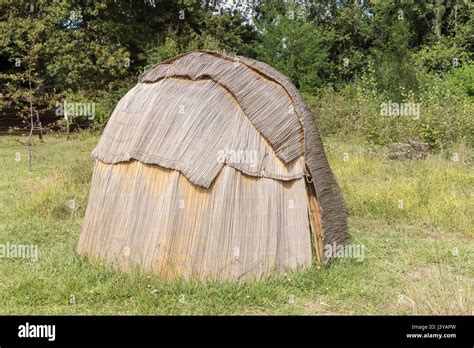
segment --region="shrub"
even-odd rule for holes
[[[412,91],[400,88],[401,100],[392,100],[382,91],[378,91],[373,82],[374,78],[369,72],[361,79],[353,84],[349,84],[336,91],[329,87],[322,88],[314,95],[305,95],[306,100],[316,115],[316,122],[323,135],[340,135],[344,137],[353,136],[365,139],[369,144],[384,145],[395,143],[407,143],[412,139],[418,139],[422,142],[428,144],[431,150],[439,150],[460,142],[473,146],[474,113],[473,92],[474,68],[472,63],[466,63],[464,67],[442,76],[429,74],[422,71],[418,72],[418,78],[420,89],[417,95]],[[399,115],[383,115],[383,106],[394,102],[398,105],[413,105],[419,107],[419,114]]]

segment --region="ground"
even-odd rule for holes
[[[85,131],[68,141],[62,136],[48,135],[42,143],[35,138],[32,171],[28,170],[27,149],[13,136],[0,136],[0,245],[25,244],[38,246],[39,253],[36,261],[23,258],[0,258],[0,314],[123,314],[161,315],[177,314],[219,315],[284,314],[306,315],[319,314],[436,314],[473,315],[473,280],[474,276],[472,216],[474,183],[471,153],[461,146],[450,152],[443,152],[416,160],[387,160],[383,148],[369,147],[356,140],[324,138],[330,163],[340,183],[348,206],[351,244],[365,247],[362,258],[341,258],[321,269],[315,267],[251,284],[200,283],[187,281],[163,282],[155,277],[135,272],[124,274],[79,256],[75,252],[84,214],[92,171],[90,153],[99,138]]]

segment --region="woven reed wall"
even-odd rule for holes
[[[307,197],[304,178],[286,181],[248,176],[229,166],[225,166],[220,174],[208,189],[193,184],[183,175],[177,171],[135,161],[110,164],[95,161],[91,192],[85,218],[85,222],[78,249],[79,253],[91,255],[96,259],[111,263],[123,269],[129,269],[135,265],[145,272],[152,272],[164,278],[182,277],[187,278],[231,280],[252,280],[267,275],[272,271],[281,272],[312,264],[312,256],[308,215]]]

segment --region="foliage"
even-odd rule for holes
[[[156,63],[183,51],[199,49],[223,49],[249,55],[252,33],[250,28],[242,24],[243,19],[240,14],[231,15],[227,12],[215,17],[196,2],[187,0],[169,1],[160,0],[131,2],[127,0],[107,1],[74,0],[56,1],[37,0],[33,2],[22,0],[18,1],[1,1],[0,6],[0,82],[2,86],[0,108],[12,108],[24,116],[29,112],[29,100],[32,99],[34,111],[52,112],[56,103],[72,96],[87,96],[89,102],[97,102],[99,107],[98,125],[103,125],[110,114],[111,104],[117,101],[117,90],[123,91],[119,86],[130,86],[129,80],[141,72],[146,65]],[[32,83],[32,92],[29,87],[29,79]]]
[[[474,99],[474,62],[470,61],[464,64],[460,67],[452,70],[450,74],[446,75],[446,78],[451,89],[457,94],[461,96],[469,96],[472,102]]]
[[[329,88],[321,88],[316,96],[306,95],[306,98],[317,117],[316,122],[323,134],[330,135],[354,136],[365,139],[369,144],[383,145],[396,142],[408,142],[410,138],[415,137],[428,144],[432,150],[437,150],[451,146],[457,143],[465,143],[470,146],[474,146],[474,104],[472,98],[472,83],[472,64],[441,78],[429,75],[423,75],[423,80],[420,76],[422,90],[417,98],[412,91],[401,90],[402,96],[401,103],[408,103],[419,106],[419,114],[393,115],[385,115],[381,113],[382,104],[394,102],[388,95],[378,91],[374,86],[374,78],[368,73],[355,84],[348,85],[339,91]]]
[[[330,31],[326,31],[301,18],[304,14],[295,6],[287,8],[284,13],[280,13],[274,8],[266,6],[264,20],[258,21],[257,28],[261,33],[255,48],[258,59],[268,63],[290,77],[297,86],[303,90],[308,91],[322,85],[325,76],[330,67],[328,63],[328,48],[332,36]]]
[[[181,53],[202,49],[218,50],[253,57],[268,63],[288,75],[321,115],[318,121],[325,134],[358,134],[372,144],[402,142],[414,137],[430,144],[431,149],[440,149],[458,141],[472,142],[473,79],[474,15],[468,2],[435,0],[426,2],[350,1],[317,0],[308,2],[279,0],[258,2],[201,2],[190,0],[150,0],[144,1],[110,0],[17,1],[5,0],[0,5],[0,110],[15,111],[20,117],[28,114],[31,99],[34,111],[51,112],[58,101],[74,98],[95,103],[97,113],[93,126],[103,127],[118,101],[141,73],[155,64]],[[380,117],[381,103],[420,103],[421,117]]]

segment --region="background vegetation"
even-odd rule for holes
[[[463,0],[399,1],[354,0],[273,1],[117,0],[40,0],[32,1],[2,0],[0,7],[0,117],[25,117],[30,111],[29,99],[40,115],[54,109],[54,104],[61,100],[95,102],[97,111],[94,126],[103,127],[118,100],[135,82],[137,75],[152,65],[180,53],[200,49],[221,50],[265,61],[288,75],[306,96],[313,107],[323,134],[355,135],[372,144],[385,144],[416,139],[426,143],[435,151],[457,142],[465,142],[472,147],[474,102],[474,18],[471,3]],[[380,105],[385,102],[404,103],[420,103],[420,117],[400,116],[380,117]]]

